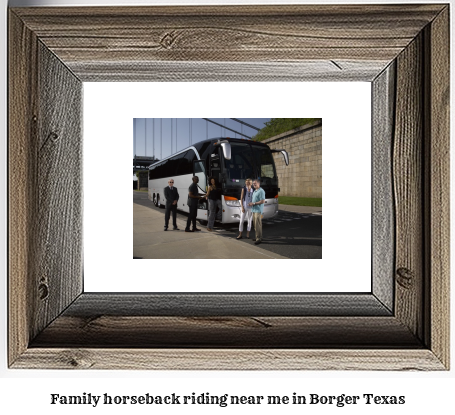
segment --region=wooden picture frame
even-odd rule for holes
[[[342,5],[146,7],[14,8],[9,10],[9,335],[9,368],[90,369],[236,369],[449,370],[449,4],[393,5]],[[347,294],[238,294],[120,294],[84,293],[83,285],[82,200],[82,81],[126,81],[299,81],[326,80],[367,81],[372,83],[373,142],[372,271],[372,293]]]

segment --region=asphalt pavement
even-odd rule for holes
[[[250,233],[250,239],[246,239],[246,223],[242,239],[237,241],[238,231],[238,224],[221,224],[215,223],[214,232],[208,232],[205,225],[198,225],[202,231],[194,233],[185,233],[187,214],[179,211],[176,218],[180,231],[173,231],[171,225],[168,231],[164,232],[164,209],[155,207],[148,198],[146,192],[133,191],[133,256],[137,258],[233,258],[240,259],[245,258],[268,259],[277,258],[284,259],[288,258],[297,259],[322,259],[322,208],[300,206],[280,205],[278,215],[271,219],[263,220],[263,242],[259,245],[253,245],[254,229]]]

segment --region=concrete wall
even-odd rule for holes
[[[313,123],[287,132],[262,141],[267,144],[273,149],[285,149],[289,155],[289,166],[285,165],[284,159],[281,153],[274,154],[275,161],[279,180],[280,195],[285,196],[310,197],[322,197],[322,123]]]

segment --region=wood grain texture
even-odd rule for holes
[[[114,82],[127,80],[137,82],[215,82],[219,81],[228,82],[299,82],[303,80],[307,82],[318,81],[355,81],[359,82],[372,81],[381,70],[387,65],[388,61],[366,61],[360,62],[348,60],[337,60],[286,62],[228,62],[189,62],[185,61],[181,62],[148,62],[138,61],[119,62],[104,61],[100,62],[75,62],[71,64],[71,69],[85,82]]]
[[[393,192],[392,155],[391,151],[394,135],[395,93],[395,78],[396,72],[395,63],[391,63],[383,72],[378,75],[372,85],[372,290],[374,294],[389,310],[393,310],[394,300],[393,295],[395,255],[395,218]]]
[[[428,171],[430,179],[426,212],[429,214],[427,263],[429,266],[426,285],[430,287],[427,308],[430,312],[430,341],[431,347],[437,357],[449,368],[450,362],[450,322],[449,318],[450,312],[450,151],[450,97],[449,26],[449,10],[447,6],[432,23],[428,48],[431,57],[429,67],[431,77],[429,81],[430,98],[428,106],[427,118],[429,122],[428,128],[430,140],[425,140],[425,150],[429,151],[429,167]]]
[[[65,62],[81,80],[113,80],[122,76],[122,69],[115,69],[127,62],[131,65],[137,63],[146,68],[153,68],[152,62],[192,62],[192,68],[197,67],[196,62],[256,62],[293,63],[312,60],[311,68],[314,72],[309,76],[309,80],[321,78],[325,68],[338,69],[340,76],[372,81],[373,77],[363,68],[343,62],[376,61],[377,73],[398,55],[401,51],[438,12],[441,7],[437,5],[405,6],[339,6],[335,9],[329,6],[295,5],[291,6],[179,7],[90,8],[90,14],[82,13],[78,8],[66,8],[14,9],[32,30],[36,31],[42,42]],[[231,72],[230,79],[234,76],[229,65],[222,68],[212,65],[211,70],[218,70],[214,79],[212,73],[200,67],[196,71],[202,80],[221,80],[226,72]],[[132,79],[154,80],[153,73],[143,70],[134,74]],[[164,70],[163,65],[159,65],[158,72]],[[346,75],[341,75],[347,68]],[[246,73],[255,72],[250,69]]]
[[[119,316],[102,315],[84,317],[62,316],[51,324],[34,339],[30,347],[96,347],[100,345],[104,347],[141,348],[151,349],[156,348],[253,348],[257,349],[276,348],[302,349],[307,348],[349,348],[353,349],[370,348],[422,348],[422,344],[409,330],[393,317],[276,317],[260,316],[238,317],[227,316],[215,317],[157,317],[141,316],[137,317]]]
[[[61,316],[92,318],[100,315],[119,316],[161,316],[165,317],[174,316],[216,317],[228,315],[245,317],[253,315],[272,316],[389,316],[393,314],[372,294],[364,294],[358,293],[344,294],[271,294],[251,293],[247,294],[177,293],[168,294],[164,293],[154,294],[84,293],[75,300]]]
[[[82,161],[81,122],[81,85],[68,70],[22,23],[14,14],[10,14],[10,37],[15,41],[10,43],[10,101],[14,103],[10,110],[9,143],[9,155],[10,185],[9,189],[10,269],[10,329],[12,336],[9,346],[9,357],[11,362],[26,348],[28,343],[69,305],[82,292],[82,221],[81,198],[82,188],[81,165]]]
[[[444,367],[430,350],[346,350],[340,349],[280,350],[274,349],[252,350],[230,349],[223,350],[217,349],[196,350],[192,349],[138,349],[69,348],[29,348],[14,364],[13,368],[24,369],[34,368],[96,370],[100,369],[123,370],[135,369],[140,370],[366,370],[425,371],[444,370]]]
[[[16,41],[9,43],[9,71],[11,75],[9,81],[8,95],[10,104],[10,115],[8,129],[9,139],[8,143],[9,197],[8,205],[9,219],[9,251],[8,256],[9,282],[8,286],[9,294],[8,298],[9,310],[9,354],[8,359],[10,363],[26,350],[30,337],[30,330],[34,317],[34,306],[37,296],[37,287],[28,276],[33,272],[33,260],[31,253],[34,243],[32,231],[34,222],[33,205],[35,187],[30,185],[36,175],[36,164],[35,150],[37,110],[37,73],[36,50],[37,46],[36,35],[25,27],[22,21],[10,12],[9,27],[9,36]]]
[[[9,126],[10,182],[10,264],[10,310],[9,365],[14,368],[182,369],[336,369],[443,370],[449,368],[448,297],[449,266],[448,261],[448,5],[386,5],[336,6],[65,8],[14,9],[10,14],[10,119]],[[141,295],[79,294],[81,289],[80,180],[80,92],[82,80],[224,81],[228,80],[261,81],[345,80],[373,80],[373,133],[381,136],[380,162],[375,166],[389,181],[390,161],[385,148],[393,127],[392,170],[394,207],[388,198],[376,199],[374,207],[382,216],[373,235],[387,244],[395,234],[394,285],[390,284],[390,251],[385,250],[388,265],[375,262],[372,294],[296,295],[254,298],[237,296],[213,297]],[[64,173],[60,180],[73,191],[62,190],[49,178],[69,163],[73,175]],[[380,227],[390,227],[390,211],[395,209],[395,232]],[[391,184],[376,182],[375,187],[386,193]]]
[[[36,261],[33,278],[38,288],[39,300],[36,305],[32,336],[36,335],[63,311],[82,291],[82,139],[82,86],[77,78],[62,64],[58,58],[39,42],[38,47],[39,77],[39,109],[36,154],[37,175],[33,183],[36,187],[34,203],[35,229],[34,257]]]
[[[423,81],[422,66],[423,37],[421,33],[400,55],[397,59],[397,77],[395,131],[393,150],[393,160],[394,194],[396,219],[395,294],[395,315],[419,338],[423,338],[423,286],[424,282],[423,259],[423,214],[422,210],[423,202],[423,100]]]

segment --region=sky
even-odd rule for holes
[[[205,120],[201,118],[133,118],[133,130],[134,134],[133,145],[133,156],[146,156],[150,157],[154,156],[158,159],[164,158],[197,142],[212,138],[224,137],[237,138],[241,138],[242,136]],[[258,131],[228,118],[210,118],[210,120],[244,134],[250,137],[254,136]],[[238,118],[238,119],[258,128],[263,128],[265,124],[271,118]]]

